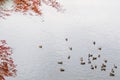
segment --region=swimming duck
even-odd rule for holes
[[[81,61],[81,65],[85,65],[85,62],[83,61]]]
[[[106,71],[106,68],[101,68],[101,71]]]
[[[88,57],[90,57],[90,54],[88,54]]]
[[[94,68],[92,64],[91,67],[92,71]]]
[[[117,67],[114,63],[114,68],[118,68]]]
[[[59,64],[63,64],[63,62],[61,61],[59,62],[57,63]]]
[[[113,74],[115,72],[112,68],[111,71]]]
[[[63,72],[66,70],[62,68],[61,69],[60,67],[60,71]]]
[[[98,58],[100,58],[100,54],[99,53]]]
[[[42,48],[42,45],[40,45],[39,48]]]
[[[68,41],[68,38],[65,38],[66,41]]]
[[[88,64],[91,64],[91,62],[92,61],[88,60]]]
[[[110,73],[109,75],[111,76],[115,76],[115,74],[111,72]]]
[[[92,54],[88,54],[88,57],[92,57],[93,55]]]
[[[101,67],[103,68],[107,66],[103,63]]]
[[[102,50],[102,48],[98,48],[98,50]]]
[[[97,68],[97,65],[95,65],[95,68]]]
[[[95,45],[96,43],[94,40],[93,44]]]
[[[97,57],[93,57],[92,60],[97,60]]]
[[[105,63],[107,63],[107,60],[104,60]]]
[[[101,69],[101,71],[106,71],[106,65],[104,64],[102,64]]]
[[[72,51],[72,47],[68,47],[70,48],[68,49]]]
[[[68,59],[70,59],[70,56],[68,56]]]

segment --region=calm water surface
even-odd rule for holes
[[[6,78],[6,80],[119,80],[120,76],[120,35],[119,37],[120,32],[119,23],[120,19],[119,14],[120,14],[119,5],[119,1],[107,1],[101,0],[101,2],[93,0],[93,3],[87,0],[82,0],[75,2],[71,0],[69,4],[66,0],[63,2],[65,6],[67,9],[66,13],[62,14],[61,13],[57,13],[53,10],[54,11],[50,10],[42,11],[47,13],[44,18],[45,22],[40,22],[42,21],[38,18],[34,17],[27,17],[20,15],[14,15],[10,17],[6,20],[0,22],[0,39],[4,39],[8,41],[7,42],[13,49],[14,54],[13,55],[14,60],[17,65],[17,71],[18,69],[17,76],[14,78]],[[85,62],[87,62],[88,57],[86,56],[90,53],[96,56],[101,53],[101,58],[96,61],[93,61],[92,64],[96,64],[97,65],[97,69],[93,70],[90,69],[90,65],[88,64],[84,65],[80,65],[80,58],[83,57]],[[115,64],[119,67],[115,70],[115,76],[110,78],[109,73],[114,64]],[[101,64],[102,64],[104,59],[108,60],[106,71],[101,71],[100,68]],[[64,68],[65,70],[64,72],[60,72],[60,68]],[[56,63],[59,61],[63,61],[62,65]],[[96,41],[96,45],[94,46],[92,41]],[[43,46],[43,48],[38,48],[39,44]],[[71,52],[68,47],[72,47],[73,49]],[[98,49],[100,46],[102,49],[100,52]],[[68,61],[67,57],[70,55],[71,57]],[[66,43],[65,38],[69,38],[67,42]],[[86,4],[86,1],[90,2]],[[115,5],[117,6],[112,6]]]

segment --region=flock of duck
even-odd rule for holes
[[[96,56],[95,56],[92,54],[88,54],[88,59],[86,63],[82,56],[80,59],[80,65],[84,65],[89,64],[90,65],[90,69],[93,70],[97,69],[98,66],[97,65],[93,65],[92,62],[98,60],[98,58],[101,58],[101,55],[99,54]],[[108,60],[106,59],[104,59],[103,62],[100,67],[101,71],[106,71]],[[111,69],[109,75],[110,76],[115,76],[115,69],[117,69],[117,66],[114,64]],[[60,72],[64,72],[66,70],[64,68],[60,68]],[[63,62],[64,61],[58,61],[57,64],[61,64],[62,66]],[[68,59],[72,58],[71,57],[70,54],[67,58]],[[72,47],[69,47],[69,50],[72,51]],[[94,40],[93,45],[96,45],[96,43]],[[101,49],[103,48],[98,48],[99,51],[103,50]],[[68,38],[65,38],[65,41],[68,41]],[[40,45],[39,48],[42,48],[42,45]]]
[[[93,54],[88,54],[88,62],[87,63],[90,64],[91,64],[90,69],[92,70],[97,69],[97,65],[93,65],[92,62],[93,61],[94,61],[101,57],[101,55],[99,53],[96,58]],[[109,61],[105,59],[102,61],[105,61],[101,64],[100,69],[101,67],[101,71],[106,71],[106,67],[107,67],[106,63]],[[117,66],[114,64],[111,69],[110,74],[109,72],[109,76],[115,76],[115,69],[117,69]],[[80,58],[80,63],[81,65],[85,65],[86,63],[84,60],[83,61],[83,57]],[[96,45],[96,42],[94,40],[93,45]],[[103,48],[99,48],[97,49],[101,51],[102,49]]]
[[[64,68],[60,68],[60,72],[64,72],[66,70]],[[58,61],[58,64],[63,64],[63,61]],[[72,51],[72,47],[68,47],[69,50]],[[67,58],[69,60],[71,57],[69,54]],[[68,40],[68,38],[65,38],[66,43]]]

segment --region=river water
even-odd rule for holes
[[[65,5],[66,11],[63,13],[56,12],[55,10],[47,7],[45,7],[43,11],[44,13],[44,21],[39,17],[35,17],[20,15],[15,14],[5,20],[0,21],[0,39],[5,39],[9,45],[13,48],[13,54],[12,56],[14,60],[17,65],[17,77],[13,78],[6,77],[6,80],[99,80],[119,80],[120,76],[120,41],[120,27],[119,29],[120,24],[119,22],[120,18],[119,13],[120,15],[119,4],[118,6],[119,1],[115,0],[116,1],[110,0],[111,1],[105,0],[107,1],[101,0],[102,1],[91,0],[93,1],[85,0],[86,1],[79,0],[81,1],[77,0],[75,2],[71,0],[68,4],[67,0],[61,3]],[[90,69],[91,64],[87,63],[89,53],[94,54],[92,55],[97,56],[99,53],[101,56],[98,60],[92,61],[92,65],[97,65],[97,69],[93,70]],[[109,76],[109,74],[114,64],[119,68],[113,70],[115,70],[115,76],[113,77]],[[106,71],[101,71],[101,64],[104,63],[104,59],[107,59],[108,62],[106,63],[107,67],[106,66]],[[80,58],[83,57],[86,64],[81,66],[80,62]],[[60,67],[66,70],[63,72],[60,71]],[[58,64],[59,61],[63,61],[63,64]],[[93,45],[93,41],[95,41],[97,45]],[[98,48],[102,48],[102,50],[98,50]],[[68,38],[68,41],[65,40],[65,38]],[[42,48],[39,48],[40,45],[42,45]],[[72,47],[72,50],[69,49],[69,47]],[[68,59],[68,56],[70,56],[70,59]]]

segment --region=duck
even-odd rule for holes
[[[111,72],[110,71],[109,76],[115,76],[115,74]]]
[[[117,68],[117,67],[114,63],[114,68],[118,69]]]
[[[97,68],[97,65],[93,66],[96,68]]]
[[[94,68],[92,64],[91,67],[92,71]]]
[[[104,60],[105,63],[107,63],[107,60]]]
[[[42,48],[42,45],[40,45],[39,48]]]
[[[115,72],[112,68],[111,71],[113,74]]]
[[[69,54],[68,59],[70,59],[70,55]]]
[[[101,69],[101,71],[106,71],[106,65],[104,64],[102,64]]]
[[[98,58],[100,58],[100,54],[99,53]]]
[[[85,62],[83,61],[81,61],[81,65],[85,65]]]
[[[93,44],[95,45],[96,43],[94,40]]]
[[[68,47],[70,48],[68,49],[72,51],[72,47]]]
[[[59,61],[58,64],[63,64],[63,62],[61,61]]]
[[[106,71],[106,68],[101,68],[101,71]]]
[[[107,66],[103,63],[101,67],[103,68]]]
[[[93,57],[92,53],[90,56]]]
[[[92,61],[88,60],[88,64],[91,64],[91,62]]]
[[[62,68],[61,69],[60,67],[60,71],[63,72],[66,70]]]
[[[90,57],[90,54],[88,54],[88,57]]]
[[[65,38],[66,41],[68,41],[68,38]]]
[[[97,57],[93,57],[92,60],[97,60]]]
[[[102,48],[98,48],[98,50],[102,50]]]
[[[87,59],[90,60],[90,58]]]
[[[88,57],[93,57],[93,55],[92,54],[88,54]]]

